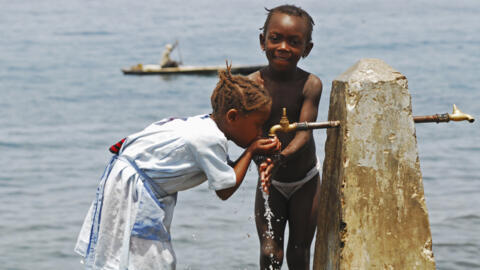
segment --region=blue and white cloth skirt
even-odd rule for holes
[[[97,190],[97,195],[89,210],[79,235],[75,251],[84,257],[84,263],[87,269],[127,269],[132,270],[175,269],[176,261],[175,254],[171,244],[170,227],[176,202],[176,193],[159,198],[151,183],[134,164],[124,158],[114,156],[105,171]]]

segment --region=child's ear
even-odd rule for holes
[[[313,43],[312,42],[308,42],[308,43],[305,49],[303,55],[302,53],[302,58],[306,58],[309,54],[313,47]]]
[[[260,34],[259,37],[260,45],[262,50],[265,51],[265,38],[263,34]]]
[[[236,121],[239,115],[239,113],[237,109],[231,109],[226,112],[226,118],[227,122],[232,122]]]

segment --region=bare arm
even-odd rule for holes
[[[233,187],[215,191],[217,195],[221,200],[226,200],[236,191],[243,181],[251,161],[254,154],[263,154],[279,150],[281,145],[277,138],[273,139],[259,139],[252,143],[237,160],[233,166],[236,176],[236,183]]]
[[[318,108],[323,86],[321,80],[314,75],[310,74],[308,79],[304,87],[303,91],[304,97],[304,101],[300,113],[299,122],[312,122],[316,121],[318,112]],[[297,152],[311,139],[312,134],[312,130],[306,130],[304,131],[297,131],[293,139],[285,148],[281,153],[287,160],[294,157]]]

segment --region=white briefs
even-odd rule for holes
[[[276,180],[272,179],[272,185],[287,199],[288,199],[299,189],[306,183],[310,180],[314,178],[311,178],[316,175],[319,171],[320,167],[320,164],[317,160],[317,164],[309,171],[307,173],[301,180],[293,182],[280,182]]]

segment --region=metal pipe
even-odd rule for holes
[[[465,120],[471,123],[472,123],[476,120],[472,116],[464,113],[459,110],[455,104],[453,106],[453,110],[452,114],[444,113],[446,114],[439,114],[423,116],[414,116],[414,122],[416,123],[420,123],[437,122],[435,123],[454,121],[463,121]]]
[[[302,130],[306,130],[327,128],[340,127],[340,121],[314,122],[290,123],[287,117],[286,112],[286,108],[283,108],[283,113],[279,123],[271,127],[269,131],[269,136],[276,136],[276,133],[280,131],[285,133],[293,131]],[[446,114],[439,114],[423,116],[414,116],[413,118],[415,123],[441,122],[458,121],[467,121],[471,123],[475,121],[474,117],[471,116],[460,111],[454,103],[452,114],[444,113]]]

